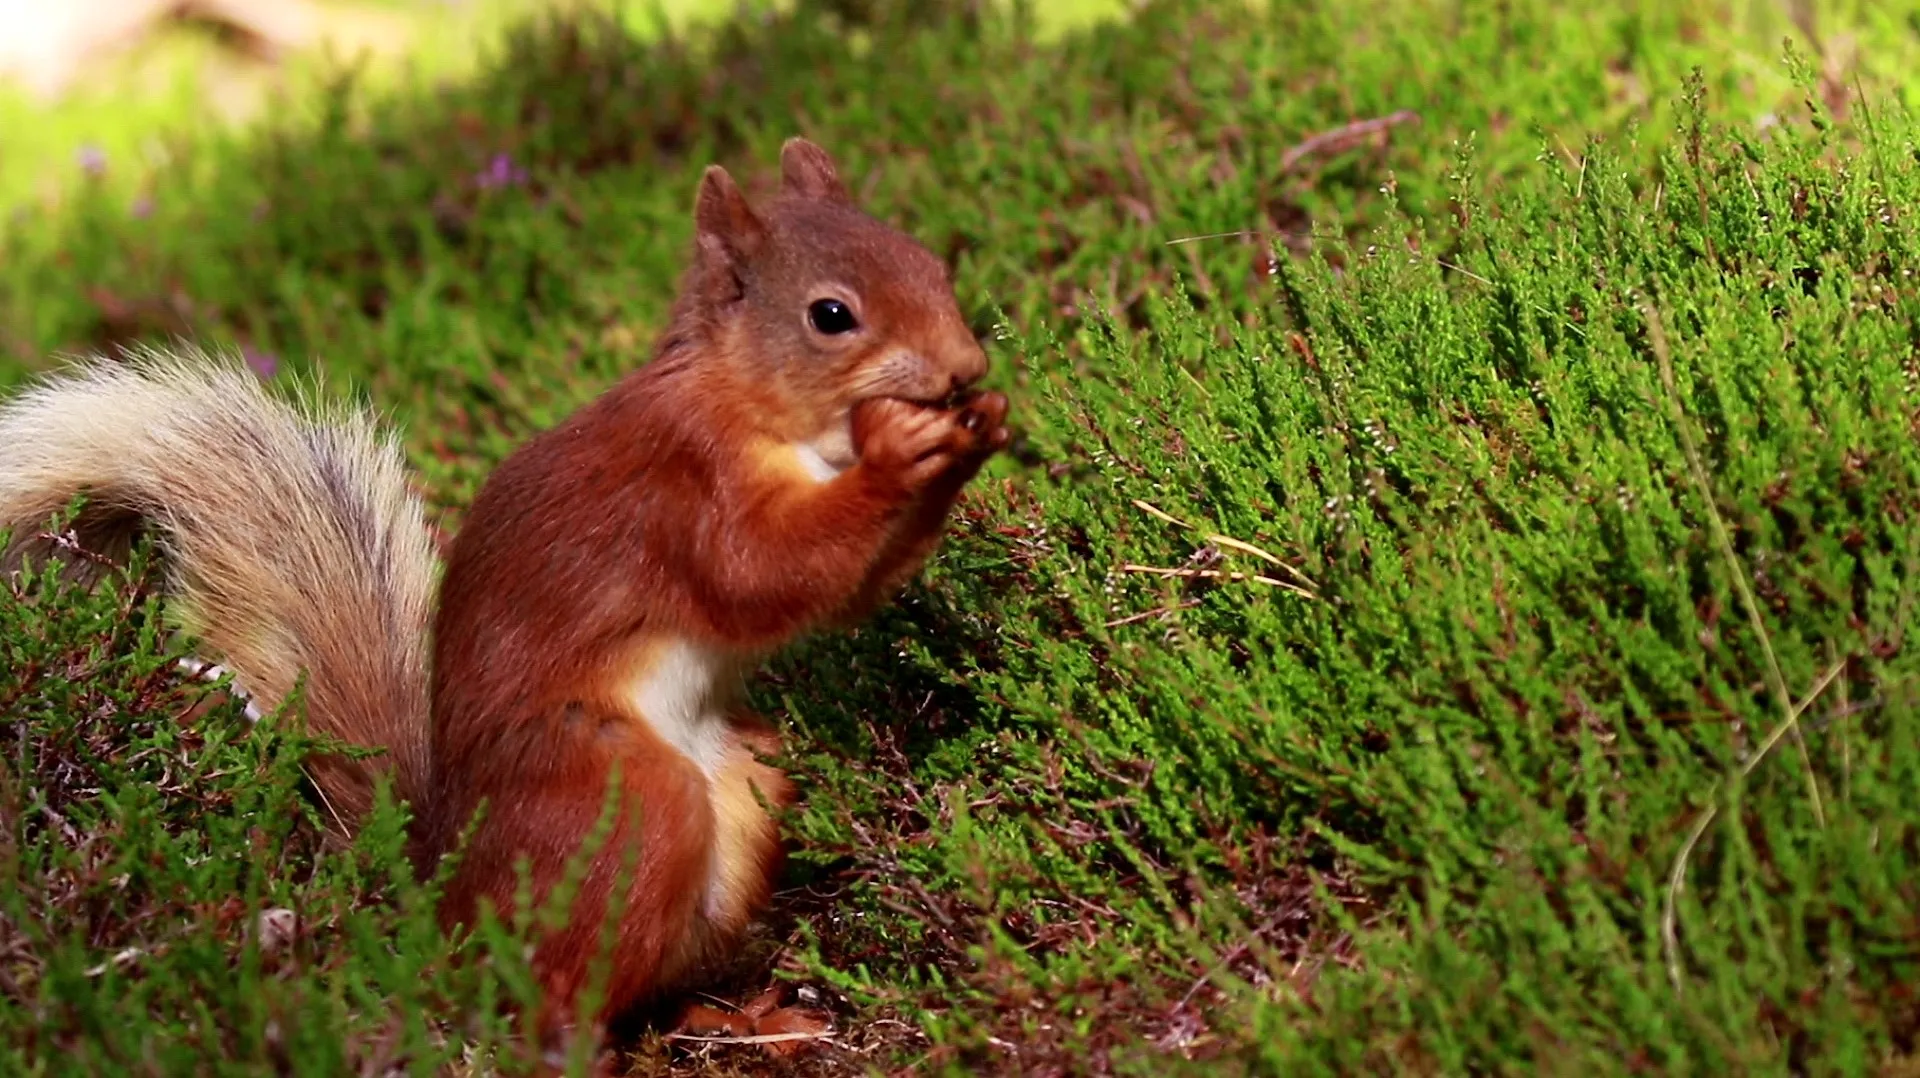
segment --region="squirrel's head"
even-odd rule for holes
[[[960,313],[945,265],[912,238],[862,212],[853,203],[826,151],[797,137],[783,145],[780,195],[758,208],[752,207],[728,173],[718,165],[706,169],[696,206],[697,249],[683,301],[725,351],[781,386],[780,401],[796,408],[795,419],[819,433],[838,423],[862,400],[885,396],[931,404],[972,385],[987,372],[987,358]]]

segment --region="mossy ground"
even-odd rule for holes
[[[186,140],[165,168],[19,217],[0,240],[0,382],[46,367],[55,353],[179,335],[245,351],[275,380],[321,375],[396,417],[445,527],[500,455],[643,360],[688,244],[690,191],[709,160],[765,183],[780,139],[800,131],[832,148],[867,205],[948,257],[1021,432],[959,512],[952,541],[922,583],[865,628],[798,646],[756,682],[756,699],[787,728],[806,803],[788,823],[795,860],[765,937],[721,995],[739,1000],[784,977],[835,1012],[834,1039],[792,1060],[630,1032],[625,1067],[751,1073],[1913,1073],[1919,1024],[1920,653],[1905,639],[1919,588],[1920,160],[1904,82],[1920,36],[1877,6],[1736,4],[1695,16],[1661,5],[1306,0],[1256,10],[1169,0],[1113,24],[1038,43],[1017,18],[959,3],[856,24],[811,6],[660,41],[592,16],[526,23],[466,79],[430,91],[365,93],[343,77],[238,137]],[[170,673],[142,568],[92,594],[31,578],[0,592],[0,701],[9,722],[0,837],[0,1050],[24,1073],[339,1071],[403,1058],[424,1069],[502,1031],[463,1017],[522,984],[508,946],[454,963],[399,864],[391,817],[348,852],[323,851],[299,811],[298,742],[205,707]],[[294,913],[271,941],[260,911]]]

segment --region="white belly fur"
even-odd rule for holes
[[[629,696],[638,715],[663,741],[694,763],[705,776],[719,829],[700,911],[711,922],[723,916],[722,892],[738,882],[723,878],[734,859],[723,848],[734,832],[721,817],[727,806],[716,802],[716,776],[729,762],[737,747],[727,714],[743,688],[743,661],[735,655],[676,639],[648,648],[646,664],[636,674]]]
[[[843,468],[830,461],[822,449],[810,443],[794,443],[793,451],[801,466],[816,482],[823,483],[829,482],[843,472]]]
[[[661,739],[688,758],[711,780],[724,763],[733,743],[726,712],[737,697],[741,681],[740,662],[734,655],[674,639],[651,650],[650,661],[637,675],[629,694],[637,713]]]

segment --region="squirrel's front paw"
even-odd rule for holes
[[[896,477],[908,490],[918,490],[942,479],[965,482],[991,454],[1005,445],[1011,436],[1004,424],[1009,400],[999,392],[978,393],[952,407],[930,406],[889,397],[862,402],[853,412],[853,440],[861,461],[883,476]]]
[[[1004,425],[1009,407],[1009,400],[1003,393],[987,391],[973,395],[958,406],[960,425],[973,436],[973,452],[981,461],[1007,444],[1010,439],[1010,432]]]

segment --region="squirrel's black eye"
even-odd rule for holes
[[[808,310],[808,320],[813,329],[824,335],[837,335],[849,332],[857,328],[858,323],[851,310],[844,302],[836,299],[823,299],[812,302]]]

